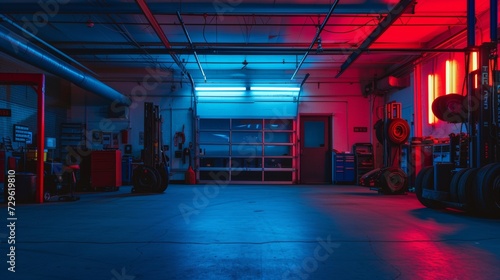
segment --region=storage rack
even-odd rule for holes
[[[355,143],[353,146],[352,151],[355,156],[355,166],[356,180],[356,184],[359,184],[361,177],[368,172],[374,169],[374,164],[373,145],[370,143]]]
[[[80,150],[86,148],[86,133],[85,124],[81,123],[62,123],[61,126],[60,144],[61,150],[61,160],[66,163],[70,164],[71,163],[66,161],[69,161],[70,151],[74,150],[70,155],[74,155]],[[78,161],[78,159],[72,159]]]

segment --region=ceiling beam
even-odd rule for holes
[[[311,15],[326,14],[331,5],[327,4],[273,4],[251,3],[237,3],[238,1],[202,1],[198,2],[191,2],[183,5],[176,2],[166,3],[148,3],[149,8],[153,14],[158,15],[170,14],[175,15],[177,11],[181,11],[183,15],[197,14],[202,15],[206,14],[211,15],[217,15],[221,17],[231,14],[274,15],[280,14],[285,15],[293,14],[298,15]],[[80,14],[84,15],[93,14],[140,14],[141,12],[134,3],[112,2],[107,1],[102,5],[98,5],[85,2],[79,3],[75,1],[71,1],[68,3],[58,5],[58,14]],[[351,4],[341,4],[336,12],[340,14],[386,14],[392,7],[383,1],[378,1],[375,3]],[[36,4],[2,3],[2,12],[6,14],[28,14],[32,15],[38,12],[43,11],[41,6]]]
[[[177,12],[177,16],[181,25],[185,35],[187,39],[191,49],[192,50],[196,61],[201,72],[205,82],[206,82],[206,78],[207,79],[198,56],[188,32],[186,27],[179,12]]]
[[[171,50],[171,45],[168,39],[151,11],[147,5],[144,0],[134,0],[141,9],[144,15],[159,38],[164,45],[170,55],[174,61],[180,69],[182,73],[187,75],[193,87],[194,87],[194,83],[191,76],[175,52]]]
[[[322,31],[326,25],[330,17],[337,5],[339,1],[340,0],[335,0],[328,12],[322,23],[318,28],[314,38],[313,39],[309,47],[305,53],[301,60],[297,66],[293,74],[292,75],[291,80],[293,80],[304,62],[309,53],[312,49],[313,47],[316,43]],[[322,47],[321,46],[319,41],[318,44],[318,48]]]
[[[85,49],[75,48],[60,48],[68,55],[94,56],[98,55],[115,56],[122,55],[143,55],[145,51],[150,55],[167,55],[174,51],[177,55],[187,54],[193,54],[195,50],[183,48],[162,49],[156,48],[129,49],[121,48],[89,48]],[[301,55],[309,49],[304,47],[299,48],[287,47],[270,47],[266,48],[256,47],[238,47],[197,48],[196,53],[200,55]],[[366,54],[373,53],[417,53],[421,54],[426,53],[445,53],[464,52],[465,48],[420,48],[373,48],[367,51]],[[358,49],[352,48],[323,48],[323,51],[319,53],[313,52],[309,55],[345,55],[346,52],[356,51]]]
[[[367,36],[365,40],[361,44],[358,49],[353,52],[342,65],[339,71],[335,77],[339,78],[342,74],[354,61],[358,59],[361,54],[365,51],[386,31],[407,9],[410,5],[415,4],[415,0],[400,0],[393,8],[384,18],[377,26],[371,34]]]

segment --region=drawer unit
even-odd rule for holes
[[[101,188],[105,188],[109,187],[116,188],[122,185],[122,172],[121,153],[118,149],[114,151],[93,151],[91,154],[91,184],[93,189]]]
[[[336,184],[340,183],[349,184],[353,184],[355,177],[355,157],[353,154],[337,153],[332,153],[332,183]]]

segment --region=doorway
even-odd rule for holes
[[[331,182],[331,146],[331,116],[300,116],[300,123],[300,182],[310,184],[323,184]]]

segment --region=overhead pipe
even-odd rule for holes
[[[195,59],[202,74],[205,82],[206,82],[206,76],[203,69],[198,56],[191,39],[189,35],[186,27],[181,17],[180,12],[177,11],[177,16],[180,22],[185,35],[193,52]]]
[[[180,60],[177,55],[172,49],[171,45],[169,41],[158,22],[153,14],[147,5],[144,0],[134,0],[138,4],[149,23],[163,44],[165,48],[167,48],[168,52],[176,64],[181,70],[182,74],[186,74],[192,83],[192,87],[195,87],[192,79],[184,65]]]
[[[297,117],[299,113],[300,99],[303,88],[303,86],[306,82],[309,77],[310,77],[310,73],[306,73],[306,74],[300,85],[300,89],[298,93],[296,101],[297,103],[296,115]]]
[[[365,51],[386,31],[405,11],[411,4],[414,4],[415,0],[402,0],[396,4],[387,15],[377,26],[374,30],[361,44],[358,49],[353,52],[342,65],[340,70],[335,77],[339,78],[342,74],[354,61],[358,59],[361,54]]]
[[[17,59],[44,70],[67,80],[84,89],[124,105],[130,105],[131,101],[128,97],[120,93],[114,89],[78,69],[66,62],[61,60],[53,55],[33,44],[29,42],[23,42],[19,39],[14,37],[10,31],[4,27],[0,27],[0,50]]]
[[[336,0],[332,5],[321,25],[319,27],[314,38],[305,54],[304,55],[296,68],[291,78],[291,80],[293,80],[304,62],[309,53],[312,49],[313,47],[316,43],[321,33],[325,26],[338,3],[339,1],[340,0]]]
[[[24,28],[20,26],[5,16],[1,14],[0,15],[0,22],[5,22],[9,24],[20,31],[27,36],[35,40],[39,43],[45,46],[64,58],[73,63],[92,74],[97,76],[97,74],[77,61],[46,42],[33,34]]]
[[[195,53],[202,54],[256,54],[260,55],[271,54],[297,55],[308,51],[310,49],[303,47],[292,46],[286,47],[251,47],[253,46],[247,47],[243,45],[239,46],[234,46],[211,48],[198,48]],[[167,54],[172,51],[178,54],[192,54],[193,50],[188,49],[172,48],[168,50],[156,48],[138,49],[121,49],[98,48],[96,49],[63,49],[66,53],[74,55],[84,55],[90,52],[95,55],[139,55],[144,53],[144,49],[149,54]],[[402,53],[441,53],[464,52],[464,48],[381,48],[369,49],[369,53],[382,53],[386,52],[393,53],[397,52]],[[321,53],[312,53],[309,55],[320,55],[343,54],[347,51],[354,51],[358,49],[354,48],[324,48]]]
[[[231,14],[238,15],[248,14],[261,15],[287,15],[291,14],[298,15],[314,15],[323,14],[329,8],[329,4],[312,4],[309,2],[306,4],[274,4],[246,3],[243,1],[230,0],[232,1],[205,1],[205,3],[199,3],[188,5],[183,5],[182,10],[183,14],[194,14],[203,15],[205,14],[219,16],[231,10]],[[60,9],[59,14],[135,14],[139,12],[135,4],[128,2],[116,2],[106,1],[106,5],[96,9],[95,6],[83,4],[78,1],[64,1],[69,3],[64,4],[64,9]],[[381,3],[345,4],[340,5],[338,13],[350,15],[355,14],[368,14],[377,15],[388,12],[388,5],[382,1],[378,1]],[[15,1],[12,3],[2,3],[2,11],[7,14],[28,14],[32,15],[40,11],[40,5],[20,5]],[[158,15],[166,15],[173,14],[179,9],[179,5],[178,1],[160,2],[156,1],[156,3],[150,3],[152,13]]]

